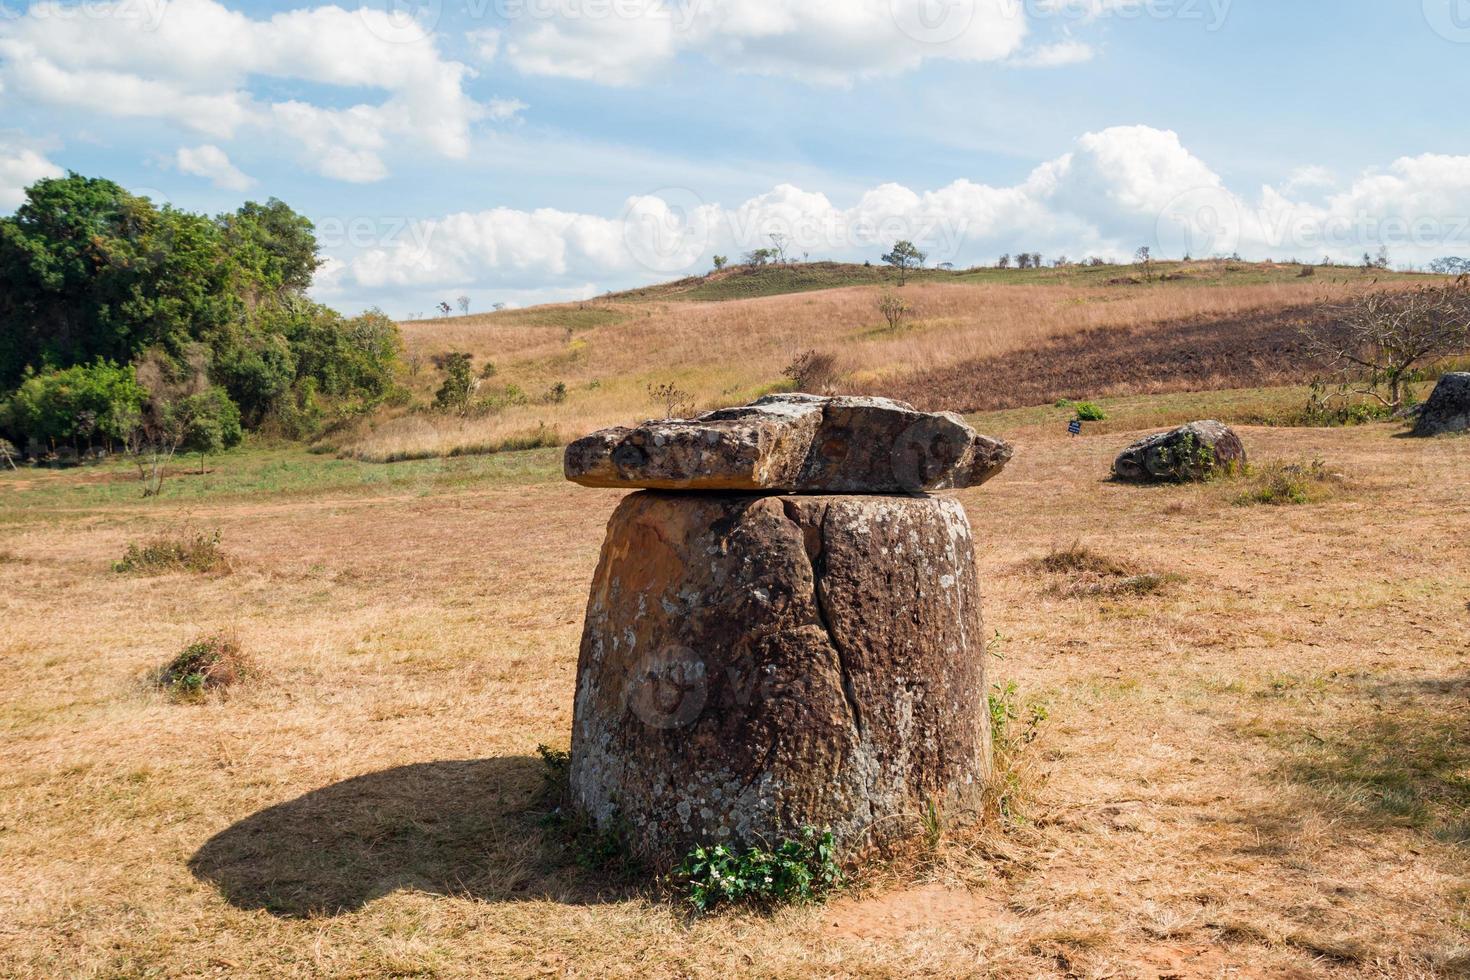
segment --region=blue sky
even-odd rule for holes
[[[988,262],[1005,250],[1124,258],[1143,243],[1166,255],[1238,251],[1250,257],[1353,258],[1386,244],[1397,265],[1470,250],[1470,153],[1459,107],[1470,75],[1470,0],[1282,2],[1240,0],[374,0],[364,6],[169,0],[29,4],[0,0],[0,206],[14,207],[26,182],[67,169],[107,177],[181,207],[215,212],[273,194],[317,221],[328,257],[317,295],[345,309],[378,304],[397,316],[429,310],[439,299],[468,294],[476,306],[564,299],[705,270],[713,253],[738,255],[780,233],[811,258],[876,258],[895,237],[914,237],[937,261]]]

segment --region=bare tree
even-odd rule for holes
[[[688,418],[695,413],[691,394],[680,389],[671,381],[659,384],[649,384],[647,390],[650,400],[663,411],[663,418],[667,419]]]
[[[208,387],[207,369],[208,353],[197,345],[186,353],[181,369],[166,355],[156,350],[147,351],[136,364],[137,382],[149,393],[140,412],[128,425],[125,446],[137,465],[145,498],[159,495],[168,464],[188,437],[191,421],[183,406],[190,397],[204,392]]]
[[[1146,281],[1153,281],[1154,275],[1154,269],[1153,260],[1150,247],[1145,245],[1138,248],[1135,254],[1135,263],[1142,266]]]
[[[1470,351],[1470,276],[1462,276],[1453,283],[1420,287],[1411,291],[1381,291],[1370,293],[1332,309],[1332,317],[1311,323],[1303,329],[1310,351],[1337,364],[1359,394],[1366,395],[1395,410],[1402,407],[1406,385],[1416,367]]]
[[[783,374],[792,381],[795,391],[806,393],[823,395],[833,393],[837,378],[836,357],[830,353],[813,350],[806,350],[796,355],[788,366],[783,370]]]
[[[460,295],[456,301],[462,315],[463,314],[468,314],[471,302],[471,298],[466,295]]]
[[[786,251],[789,240],[788,236],[782,233],[777,232],[768,234],[773,246],[773,250],[776,260],[780,264],[786,264],[788,260]]]

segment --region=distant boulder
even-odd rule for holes
[[[1246,465],[1246,454],[1240,438],[1227,426],[1213,419],[1189,423],[1176,429],[1147,437],[1132,444],[1117,457],[1112,470],[1114,478],[1121,481],[1139,483],[1162,482],[1195,482]]]
[[[1470,372],[1458,372],[1444,375],[1419,413],[1417,422],[1413,431],[1417,436],[1432,436],[1440,434],[1470,431]]]

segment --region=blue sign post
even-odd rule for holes
[[[1068,429],[1069,433],[1074,437],[1080,435],[1082,428],[1082,423],[1080,419],[1074,419],[1069,422]]]

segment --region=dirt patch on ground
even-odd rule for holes
[[[1133,327],[1110,327],[1083,331],[1032,346],[885,381],[873,392],[909,401],[924,408],[976,412],[1044,404],[1059,398],[1075,399],[1114,395],[1250,387],[1300,383],[1325,369],[1308,353],[1302,327],[1324,316],[1317,306],[1296,306],[1225,316],[1203,316]]]
[[[894,940],[925,929],[961,930],[1001,921],[1007,915],[999,902],[990,896],[965,889],[936,884],[927,884],[865,897],[846,898],[833,901],[824,914],[825,932],[836,937],[867,940]]]

